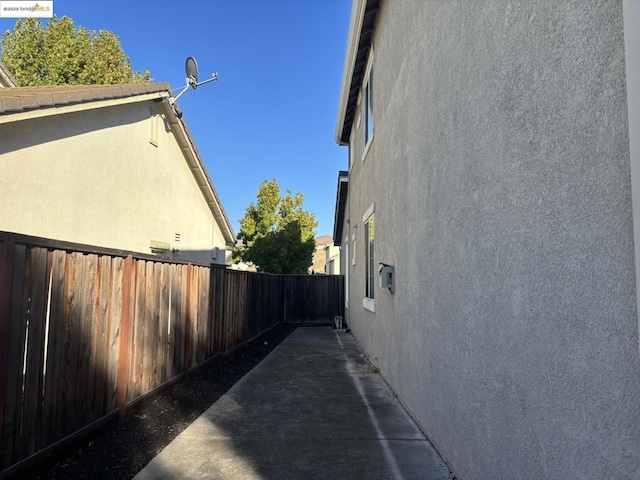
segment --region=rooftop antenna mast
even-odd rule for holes
[[[197,87],[210,82],[218,80],[218,72],[213,73],[211,78],[198,83],[198,69],[196,59],[190,56],[186,60],[185,64],[186,78],[187,83],[183,90],[175,97],[169,97],[169,104],[173,106],[178,99],[191,87],[195,90]]]

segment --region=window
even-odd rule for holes
[[[349,239],[348,232],[344,239],[345,251],[345,271],[344,269],[345,279],[344,283],[345,287],[345,307],[348,308],[349,306]]]
[[[364,150],[362,160],[364,161],[374,135],[374,126],[373,115],[374,111],[373,90],[373,70],[372,66],[373,52],[371,52],[369,59],[367,68],[365,72],[365,79],[362,92],[363,97],[362,106],[362,115],[364,122],[363,130],[364,134]]]
[[[365,274],[366,288],[365,293],[367,298],[375,299],[374,292],[374,214],[372,214],[364,225],[365,229],[365,239],[366,237],[365,246]]]
[[[365,149],[369,144],[369,143],[373,137],[374,130],[373,119],[373,109],[372,86],[372,70],[370,70],[365,89],[365,127],[364,131],[365,135]]]
[[[365,252],[365,257],[364,261],[365,267],[365,296],[363,300],[363,306],[371,311],[375,312],[375,274],[374,251],[375,225],[374,205],[372,204],[367,210],[363,216]]]

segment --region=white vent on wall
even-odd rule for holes
[[[150,240],[150,249],[152,253],[157,254],[162,254],[166,253],[170,250],[170,246],[169,243],[160,241]]]

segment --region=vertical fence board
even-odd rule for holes
[[[212,290],[213,317],[214,327],[214,354],[222,352],[223,338],[223,333],[224,327],[223,323],[224,313],[223,283],[226,270],[219,268],[212,268],[211,274],[213,283]]]
[[[236,303],[235,299],[237,295],[237,280],[241,274],[235,273],[226,277],[225,288],[225,337],[223,351],[229,350],[232,343],[231,338],[233,334],[234,316],[236,308]]]
[[[122,308],[124,300],[123,279],[124,269],[123,271],[124,260],[118,257],[111,257],[111,264],[108,294],[109,296],[110,316],[108,317],[107,332],[107,373],[108,377],[105,387],[105,395],[104,399],[105,413],[108,414],[117,409],[117,394],[120,340],[122,313]]]
[[[177,331],[180,335],[180,340],[176,339],[176,345],[179,353],[178,362],[179,369],[177,373],[183,373],[186,369],[185,363],[187,338],[188,317],[188,297],[187,293],[190,288],[189,285],[189,266],[182,266],[180,270],[180,278],[181,282],[180,289],[181,293],[180,312],[179,323],[177,327]]]
[[[200,317],[202,320],[203,331],[202,338],[202,356],[200,359],[200,363],[201,363],[211,356],[211,325],[210,304],[211,304],[209,292],[209,280],[210,282],[209,273],[210,267],[200,267],[200,303],[201,307],[200,312]]]
[[[82,386],[79,390],[80,400],[82,407],[78,420],[78,425],[83,426],[93,419],[93,410],[92,401],[94,397],[96,364],[97,358],[93,351],[97,348],[96,328],[97,316],[97,298],[99,285],[98,270],[98,257],[94,254],[84,255],[85,267],[84,294],[83,302],[82,325],[81,337],[83,345],[81,356],[81,361],[84,365],[82,372]]]
[[[159,296],[158,309],[159,307],[159,324],[158,347],[158,351],[156,363],[158,371],[156,381],[158,385],[165,383],[169,379],[167,376],[167,369],[164,367],[169,364],[168,345],[169,300],[169,291],[170,265],[166,264],[159,264],[160,273]]]
[[[249,275],[245,275],[240,287],[239,304],[240,308],[239,319],[238,317],[239,327],[237,333],[236,340],[235,344],[240,344],[244,342],[246,338],[246,331],[247,311],[246,307],[247,301],[247,288]]]
[[[81,254],[78,261],[81,265],[82,276],[74,277],[74,292],[79,292],[77,313],[74,319],[75,342],[78,347],[76,354],[76,371],[73,395],[75,407],[73,414],[74,431],[85,425],[83,419],[88,416],[89,405],[88,392],[91,387],[91,354],[93,309],[94,286],[94,267],[93,256]]]
[[[93,354],[94,362],[94,386],[92,394],[92,415],[95,420],[107,413],[105,406],[106,393],[110,381],[108,368],[109,338],[111,311],[111,298],[110,294],[112,258],[105,256],[98,256],[97,281],[94,328],[94,349]]]
[[[62,356],[64,352],[62,343],[64,324],[62,315],[64,299],[63,294],[66,253],[60,250],[49,252],[48,262],[51,281],[51,292],[48,339],[47,344],[46,370],[44,378],[43,417],[42,423],[43,427],[42,445],[45,446],[54,442],[59,439],[56,425],[59,420],[58,412],[61,407],[60,399],[61,395],[60,385],[63,378],[60,373],[64,366]]]
[[[15,253],[15,243],[11,239],[0,242],[0,471],[3,467],[2,463],[4,440],[2,432],[4,422],[5,408],[5,403],[7,388],[7,378],[9,373],[8,366],[8,356],[10,348],[11,314],[11,308],[13,277],[14,271],[13,265]]]
[[[200,343],[200,332],[201,328],[200,321],[201,310],[200,295],[200,267],[194,267],[194,281],[195,281],[192,300],[193,301],[195,310],[192,325],[193,351],[191,367],[196,366],[199,360],[199,356],[201,347]]]
[[[67,255],[65,266],[65,282],[63,296],[63,316],[64,320],[63,337],[64,358],[63,362],[64,368],[60,418],[61,422],[60,429],[61,438],[70,434],[75,430],[75,419],[74,414],[78,409],[75,394],[75,384],[79,359],[79,336],[77,330],[81,320],[79,311],[81,306],[83,275],[82,254],[75,252]]]
[[[146,262],[146,283],[147,287],[146,292],[146,307],[144,313],[144,352],[142,358],[142,387],[141,394],[153,389],[155,351],[157,332],[157,291],[155,277],[155,266],[154,262]]]
[[[175,301],[174,280],[177,270],[176,265],[168,265],[166,283],[167,281],[167,295],[166,299],[167,317],[167,331],[165,357],[165,379],[168,380],[172,379],[174,375],[174,358],[175,338],[174,334],[175,326]]]
[[[161,384],[161,380],[162,374],[160,366],[162,361],[163,348],[162,347],[162,325],[163,319],[162,306],[162,264],[158,262],[154,262],[154,280],[155,284],[154,293],[154,312],[153,317],[154,323],[153,350],[153,354],[151,358],[152,366],[152,389]]]
[[[16,323],[11,327],[17,329],[16,335],[10,335],[18,341],[17,350],[18,354],[16,358],[18,371],[16,377],[16,383],[13,385],[14,391],[13,395],[15,403],[15,408],[13,414],[13,452],[12,461],[16,462],[23,459],[23,443],[21,440],[23,429],[22,423],[24,411],[24,390],[26,378],[24,372],[26,364],[26,343],[28,332],[28,326],[30,306],[30,300],[31,285],[33,281],[33,263],[31,259],[33,252],[33,248],[27,248],[25,254],[24,261],[24,280],[20,303],[16,303],[15,314],[11,321]]]
[[[105,393],[105,403],[107,413],[111,412],[119,407],[116,399],[118,391],[118,368],[120,356],[120,334],[122,327],[121,323],[122,319],[122,305],[124,301],[124,292],[123,288],[124,276],[124,260],[115,256],[112,260],[111,274],[109,291],[111,310],[112,315],[109,321],[109,345],[108,360],[109,382],[108,387]]]
[[[131,345],[132,355],[130,381],[130,394],[127,400],[129,401],[136,398],[142,394],[142,376],[145,351],[144,338],[146,299],[147,280],[146,275],[146,261],[136,261],[135,278],[135,286],[136,290],[133,323],[133,336]]]
[[[51,366],[47,381],[49,385],[49,390],[53,398],[53,402],[49,410],[51,416],[47,421],[52,437],[52,442],[63,438],[65,433],[63,429],[61,420],[64,416],[66,396],[65,392],[66,382],[66,371],[71,367],[66,363],[68,350],[67,337],[68,302],[67,298],[70,280],[68,273],[70,269],[66,266],[69,260],[68,252],[57,250],[54,254],[54,264],[52,284],[52,295],[51,314],[52,322],[50,326],[51,338],[50,345],[54,347],[51,351],[51,357],[54,361]]]
[[[8,339],[5,390],[3,421],[2,430],[2,468],[13,464],[14,441],[15,436],[20,433],[15,421],[16,411],[20,407],[19,399],[19,384],[21,389],[22,357],[24,342],[24,323],[22,314],[23,300],[23,292],[28,281],[28,274],[25,263],[27,250],[24,245],[15,245],[13,263],[13,269],[14,273],[11,294],[11,303],[10,326]]]
[[[188,374],[191,365],[192,329],[191,325],[193,312],[192,305],[192,300],[193,292],[192,294],[193,282],[193,267],[190,263],[187,267],[186,278],[186,292],[185,309],[184,332],[184,357],[183,366],[185,374]]]
[[[180,349],[182,334],[182,304],[183,300],[182,289],[182,265],[174,265],[171,283],[171,325],[169,339],[169,353],[171,357],[171,363],[168,375],[170,379],[182,372],[180,367],[182,355]]]
[[[188,279],[189,270],[189,266],[182,266],[180,279],[182,283],[180,284],[181,294],[181,298],[180,309],[181,309],[179,325],[177,330],[180,334],[180,340],[177,344],[179,356],[178,361],[179,368],[178,373],[184,373],[186,370],[185,364],[187,336],[187,331],[188,321],[187,317],[188,313],[188,297],[187,293],[190,288]]]
[[[202,329],[201,320],[201,309],[202,307],[200,295],[200,267],[194,266],[194,287],[192,291],[193,294],[192,301],[194,305],[194,315],[192,318],[192,334],[193,344],[192,367],[196,365],[200,362],[201,350],[201,333]]]
[[[210,355],[209,339],[210,335],[209,306],[209,291],[209,273],[210,267],[200,267],[199,289],[200,301],[199,317],[200,353],[199,363],[204,362]]]
[[[213,357],[214,352],[214,340],[215,324],[213,312],[214,312],[214,300],[213,293],[214,283],[213,276],[214,268],[212,267],[206,272],[208,275],[208,287],[207,296],[208,298],[206,315],[208,328],[207,343],[207,358]]]
[[[230,348],[238,344],[242,343],[242,339],[244,324],[244,288],[248,274],[244,274],[238,279],[238,283],[236,286],[236,296],[235,300],[236,308],[234,314],[234,334],[231,339]]]
[[[125,414],[129,383],[130,357],[131,315],[132,279],[133,259],[130,255],[123,263],[122,268],[122,294],[119,337],[119,349],[117,375],[116,401],[118,406],[120,419],[123,419]]]
[[[23,451],[22,458],[26,458],[36,452],[37,443],[41,442],[42,410],[42,390],[45,338],[45,330],[48,290],[47,263],[47,251],[43,248],[35,248],[32,252],[32,280],[30,292],[30,305],[25,372],[22,437],[23,437]]]
[[[39,451],[47,445],[47,438],[49,433],[48,426],[45,421],[46,413],[49,403],[50,398],[46,382],[47,371],[51,370],[51,362],[50,349],[55,347],[51,341],[51,324],[53,295],[53,285],[54,251],[45,252],[46,257],[45,288],[45,327],[43,330],[43,350],[40,368],[41,372],[40,393],[38,414],[38,433],[34,450]]]

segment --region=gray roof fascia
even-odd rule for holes
[[[374,28],[376,14],[379,8],[380,0],[354,0],[352,9],[345,60],[335,135],[334,139],[338,145],[347,145],[348,143],[356,105],[369,52]]]
[[[341,240],[346,208],[346,203],[348,192],[348,171],[340,171],[338,177],[335,212],[334,219],[334,225],[333,242],[335,246],[341,246]]]

